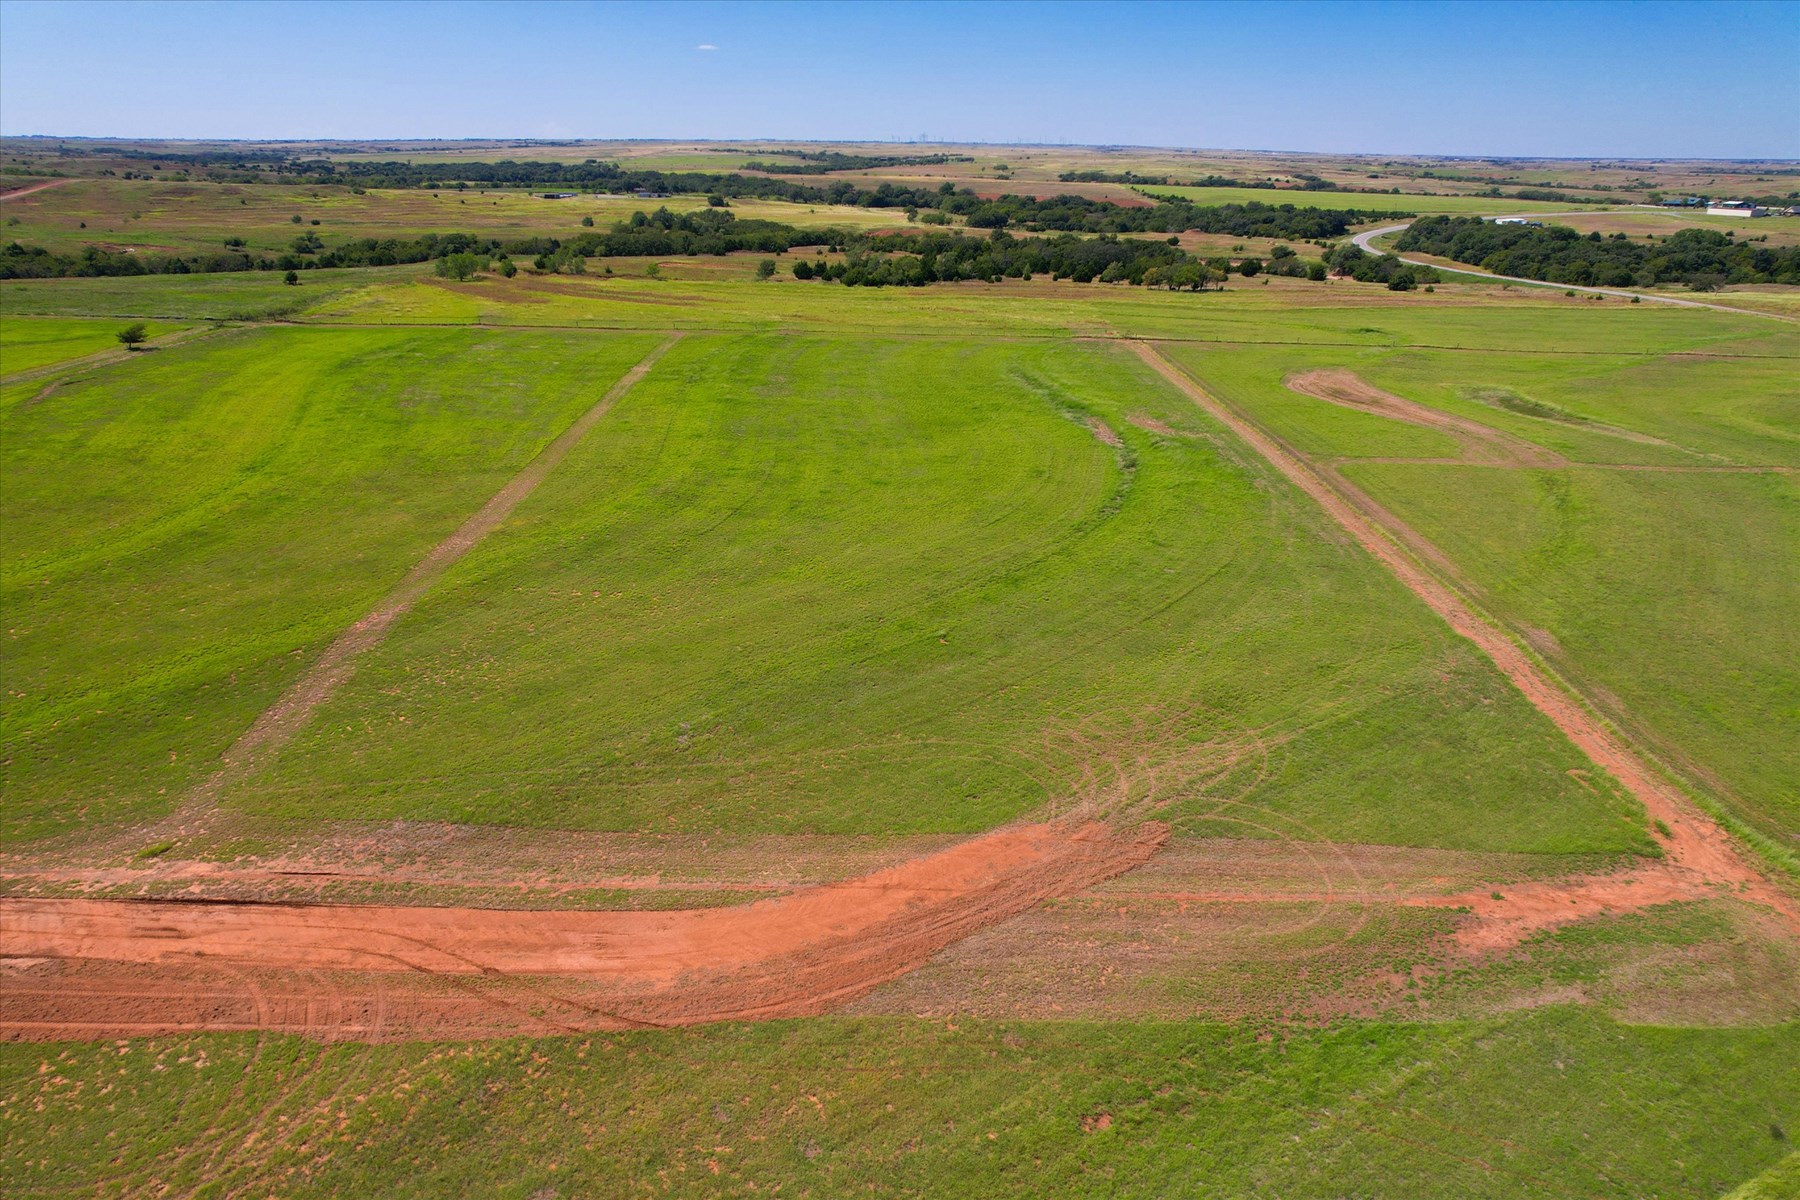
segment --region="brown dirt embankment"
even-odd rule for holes
[[[16,899],[0,905],[0,929],[12,964],[0,1030],[11,1037],[102,1036],[159,1029],[248,1027],[195,1014],[188,994],[203,977],[229,994],[242,972],[371,972],[395,976],[374,986],[390,995],[416,980],[449,977],[552,977],[580,988],[583,1017],[559,1017],[561,1027],[600,1028],[804,1015],[821,1012],[920,965],[936,950],[1051,897],[1072,894],[1146,861],[1166,839],[1166,827],[1150,823],[1122,833],[1102,824],[1057,822],[1004,829],[864,877],[735,907],[667,912],[522,912],[481,909]],[[113,964],[101,986],[83,986],[81,971],[60,980],[58,966],[72,959]],[[513,1006],[496,1001],[499,1032],[521,1028]],[[380,1036],[419,1035],[403,1017],[384,1020]],[[183,988],[150,987],[169,967],[185,972]]]

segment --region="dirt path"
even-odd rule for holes
[[[455,1019],[517,1032],[516,991],[547,986],[522,981],[549,976],[582,998],[555,1020],[560,1028],[612,1028],[819,1013],[918,966],[936,950],[1052,897],[1071,894],[1147,861],[1167,836],[1167,828],[1151,822],[1122,833],[1091,822],[1026,825],[1004,829],[867,876],[736,907],[672,912],[513,912],[479,909],[46,900],[13,900],[0,907],[0,930],[11,962],[0,1029],[6,1036],[95,1036],[181,1028],[297,1028],[305,1033],[320,994],[343,983],[309,984],[292,972],[383,973],[399,980],[351,981],[362,990],[424,984],[423,993],[467,995],[470,982],[490,989],[487,1017],[461,1003]],[[287,990],[310,994],[305,1020],[278,1021],[243,1012],[243,972],[282,972]],[[386,1018],[376,1036],[418,1036],[438,1030],[432,1019]],[[195,1010],[196,995],[226,1000],[224,1018]],[[183,985],[167,986],[171,967]],[[361,1026],[344,1036],[372,1036]]]
[[[1476,422],[1382,391],[1347,369],[1320,369],[1289,375],[1283,383],[1295,393],[1446,434],[1457,442],[1467,463],[1527,468],[1552,468],[1568,465],[1563,456],[1518,437]]]
[[[0,193],[0,201],[7,201],[17,199],[68,183],[73,181],[67,178],[59,178]]]
[[[1664,847],[1672,868],[1695,877],[1692,882],[1734,887],[1782,913],[1789,922],[1800,928],[1800,905],[1769,883],[1739,857],[1723,830],[1655,772],[1632,748],[1606,727],[1506,634],[1386,535],[1380,526],[1398,520],[1383,510],[1379,519],[1364,512],[1293,451],[1213,397],[1146,342],[1133,342],[1132,348],[1145,362],[1246,443],[1323,508],[1326,513],[1457,632],[1480,648],[1526,697],[1596,764],[1604,768],[1643,804],[1650,817],[1669,828]],[[1404,543],[1424,543],[1416,532],[1405,530]]]
[[[353,672],[356,658],[381,642],[392,623],[409,610],[437,579],[498,526],[530,495],[583,437],[683,336],[676,332],[638,363],[470,518],[422,559],[371,612],[339,636],[306,672],[223,753],[221,766],[184,798],[180,808],[150,836],[181,836],[210,814],[223,790],[254,771],[259,763],[280,749]]]

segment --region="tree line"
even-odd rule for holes
[[[743,164],[743,170],[795,175],[826,174],[841,171],[883,169],[902,166],[933,165],[975,161],[972,156],[944,154],[867,156],[830,152],[816,152],[785,150],[761,151],[761,153],[800,159],[800,163],[785,163],[754,160]]]
[[[219,253],[183,256],[141,255],[88,246],[77,254],[58,254],[14,242],[0,250],[0,278],[162,274],[380,266],[422,262],[457,253],[555,258],[560,267],[577,258],[730,253],[747,250],[778,253],[799,246],[849,244],[854,236],[844,231],[798,228],[771,221],[739,220],[728,210],[711,208],[684,214],[640,212],[606,232],[585,233],[569,242],[543,237],[506,240],[463,233],[427,234],[416,238],[354,239],[332,247],[315,237],[302,237],[287,254],[257,256],[243,249],[236,238]],[[1339,236],[1370,215],[1353,211],[1247,204],[1201,207],[1182,201],[1132,209],[1076,196],[1045,201],[1010,196],[989,202],[953,189],[923,193],[966,215],[971,227],[1003,230],[1013,225],[1028,233],[1173,234],[1189,231],[1300,241],[1322,240]]]
[[[1566,226],[1538,227],[1494,224],[1479,218],[1431,217],[1414,222],[1395,243],[1396,249],[1438,255],[1497,273],[1555,283],[1617,287],[1680,283],[1701,291],[1729,284],[1773,283],[1800,284],[1800,247],[1775,248],[1739,242],[1720,231],[1689,228],[1660,239],[1635,240],[1620,232],[1606,237],[1597,232],[1586,235]]]

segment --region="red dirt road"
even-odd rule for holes
[[[1071,894],[1146,861],[1166,839],[1166,827],[1149,823],[1124,834],[1097,823],[1053,823],[1004,829],[874,874],[737,907],[669,912],[518,912],[476,909],[12,899],[0,907],[0,933],[14,968],[6,982],[0,1032],[10,1037],[103,1036],[155,1029],[244,1027],[195,1016],[188,994],[197,984],[242,993],[233,981],[245,971],[390,973],[400,978],[374,985],[389,992],[446,976],[549,976],[580,985],[589,1017],[571,1027],[600,1028],[817,1014],[914,968],[943,946],[1052,897]],[[137,965],[138,969],[100,972],[101,986],[86,986],[57,968],[69,959]],[[174,989],[148,987],[168,966],[184,970],[190,986]],[[383,1023],[386,1037],[423,1033],[402,1019]],[[501,1005],[499,1032],[520,1028],[510,1005]]]

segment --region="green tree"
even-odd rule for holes
[[[435,273],[441,277],[462,281],[468,280],[487,265],[487,261],[484,257],[465,252],[460,252],[447,255],[437,260],[435,267]]]
[[[289,270],[285,273],[284,280],[285,284],[291,286],[298,285],[299,281],[299,276],[295,270]]]
[[[775,274],[776,264],[773,259],[764,259],[759,262],[756,271],[757,280],[767,280]]]
[[[116,339],[131,352],[148,339],[147,326],[142,322],[135,322],[116,332]]]

